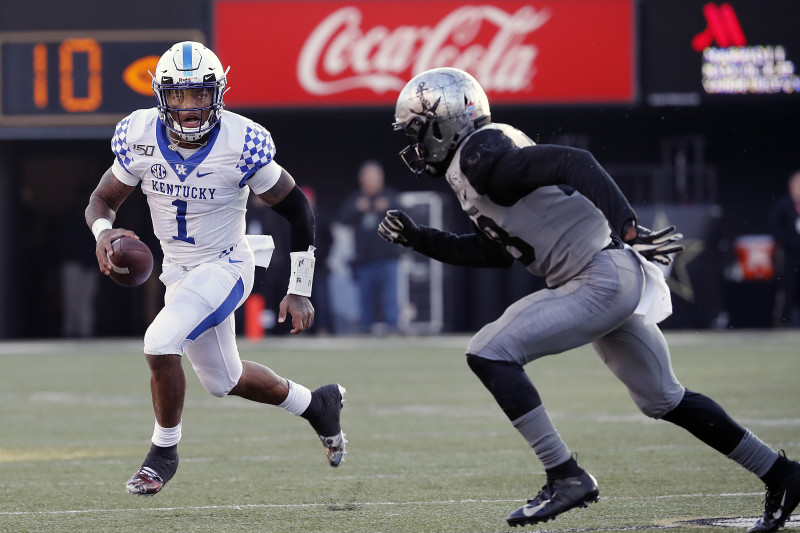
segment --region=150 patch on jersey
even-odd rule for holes
[[[151,156],[154,154],[155,146],[153,145],[137,144],[131,145],[131,150],[139,155],[147,156]]]

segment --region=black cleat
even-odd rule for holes
[[[526,504],[508,515],[506,519],[509,525],[513,527],[544,522],[554,518],[558,515],[575,507],[586,507],[588,503],[595,502],[599,499],[599,491],[596,479],[590,474],[585,472],[579,476],[551,480],[545,485],[535,498],[528,500]]]
[[[160,447],[151,443],[151,447],[141,467],[126,484],[126,491],[131,494],[149,496],[156,494],[161,491],[164,486],[176,473],[179,461],[177,450],[177,445],[166,447]]]
[[[763,515],[752,527],[748,529],[746,533],[774,532],[783,526],[800,502],[800,462],[786,460],[788,465],[786,475],[783,480],[773,486],[766,486],[765,509]],[[785,457],[784,451],[779,452],[784,459]]]
[[[345,433],[341,430],[340,415],[345,399],[346,389],[338,384],[329,384],[315,390],[312,394],[312,403],[315,407],[312,413],[307,417],[323,445],[330,466],[337,467],[344,461],[347,441]]]
[[[126,484],[126,491],[131,494],[137,495],[150,496],[159,492],[166,483],[157,473],[151,469],[143,466],[138,470]]]

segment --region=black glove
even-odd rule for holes
[[[682,252],[685,248],[682,244],[673,244],[684,237],[681,233],[675,233],[676,227],[672,225],[657,231],[653,231],[643,226],[636,225],[637,237],[630,241],[628,243],[646,259],[649,261],[656,262],[666,265],[670,264],[672,260],[671,254]]]
[[[421,232],[419,228],[411,218],[405,212],[398,210],[389,210],[383,220],[378,227],[378,234],[385,240],[391,243],[400,244],[404,246],[411,247],[416,243],[420,236]]]

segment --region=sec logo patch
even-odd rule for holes
[[[167,170],[163,165],[159,164],[155,164],[151,166],[150,171],[153,176],[159,179],[165,179],[167,175]]]

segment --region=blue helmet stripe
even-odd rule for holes
[[[183,46],[183,70],[192,70],[192,47],[190,43],[185,43]]]

